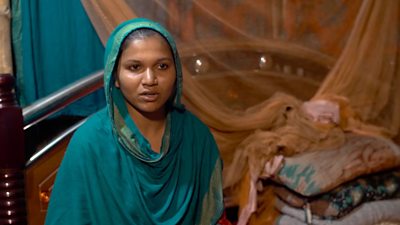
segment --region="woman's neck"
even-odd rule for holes
[[[166,124],[166,112],[150,113],[142,113],[135,110],[129,110],[128,108],[129,113],[135,124],[141,133],[149,142],[153,151],[159,153],[161,148],[162,140]]]

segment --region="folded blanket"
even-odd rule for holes
[[[346,137],[346,141],[344,145],[338,148],[332,149],[327,149],[323,151],[311,152],[285,158],[285,165],[274,179],[275,181],[304,196],[313,196],[330,191],[335,188],[360,176],[395,168],[400,166],[400,147],[390,140],[382,138],[349,134]]]
[[[316,215],[324,219],[336,219],[344,216],[363,203],[373,201],[389,199],[400,198],[400,169],[387,171],[365,176],[344,184],[327,193],[313,197],[308,198],[297,194],[284,187],[276,187],[275,190],[276,195],[282,200],[289,205],[298,208],[302,208],[306,203],[310,204],[311,211]]]
[[[400,199],[390,200],[386,200],[370,202],[364,204],[354,210],[349,214],[342,218],[337,220],[324,220],[307,212],[307,210],[303,210],[291,207],[287,205],[281,200],[277,199],[276,203],[276,207],[282,214],[275,223],[277,225],[310,225],[308,224],[318,225],[374,225],[374,224],[386,221],[400,221],[400,215],[399,211],[400,207]]]
[[[400,225],[400,221],[384,221],[386,222],[381,222],[377,224],[374,225]]]

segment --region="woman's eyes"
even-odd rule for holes
[[[140,70],[141,66],[138,64],[134,64],[132,65],[131,65],[127,68],[131,71],[136,71]]]
[[[165,63],[161,63],[158,65],[158,69],[163,70],[165,70],[169,68],[169,65]]]
[[[128,66],[128,70],[129,70],[133,72],[137,72],[142,70],[143,68],[141,64],[133,64]],[[165,63],[160,63],[156,65],[156,68],[159,70],[167,70],[169,68],[169,64]]]

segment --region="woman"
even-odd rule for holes
[[[158,24],[146,19],[133,19],[120,24],[112,33],[107,43],[105,57],[104,83],[107,106],[89,118],[87,122],[78,129],[71,140],[57,175],[46,220],[46,225],[75,224],[145,224],[216,224],[223,211],[222,182],[221,174],[222,164],[216,144],[208,128],[181,104],[182,78],[181,66],[175,43],[169,33]]]

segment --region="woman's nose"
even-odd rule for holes
[[[149,69],[146,69],[144,76],[142,80],[142,83],[145,85],[153,85],[157,84],[157,79],[156,75],[152,69],[151,68],[147,68]]]

